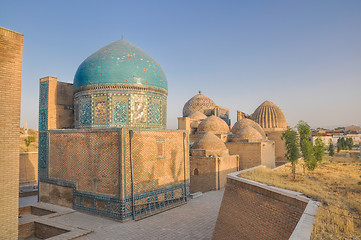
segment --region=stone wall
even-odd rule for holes
[[[238,177],[239,172],[227,175],[227,182],[225,191],[213,235],[213,239],[275,239],[279,240],[284,239],[288,239],[292,236],[295,239],[309,239],[316,210],[310,211],[304,209],[310,209],[311,200],[303,196],[299,193],[276,188]],[[307,211],[307,216],[302,214]]]
[[[22,34],[0,27],[0,87],[1,91],[0,98],[0,127],[1,131],[0,138],[0,164],[1,168],[0,175],[0,201],[2,208],[0,212],[0,239],[18,239],[18,207],[19,185],[19,137],[20,115],[21,91],[22,60],[23,44],[23,34]]]
[[[26,184],[37,183],[38,181],[38,153],[36,152],[24,152],[20,153],[19,176],[19,183],[22,184]]]

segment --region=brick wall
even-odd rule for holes
[[[20,116],[21,86],[22,62],[23,40],[23,35],[4,28],[0,27],[0,87],[1,91],[0,98],[0,128],[2,132],[0,135],[0,164],[1,168],[0,175],[0,205],[2,208],[0,212],[0,239],[17,239],[18,235],[18,206],[19,184],[19,138]]]
[[[224,187],[226,183],[226,175],[229,173],[234,172],[238,170],[238,155],[230,155],[228,156],[216,157],[212,157],[190,156],[190,189],[191,193],[200,192],[207,192],[213,190],[217,190]]]
[[[38,153],[36,152],[24,152],[20,154],[19,177],[19,183],[22,184],[37,183],[38,181]]]
[[[284,140],[281,139],[283,131],[265,131],[265,132],[267,135],[269,140],[271,140],[275,142],[275,150],[276,164],[277,166],[277,162],[287,162],[287,159],[285,158],[285,154],[287,151],[286,149]]]
[[[225,143],[228,149],[230,154],[235,155],[239,155],[239,169],[246,169],[261,165],[264,165],[270,168],[274,168],[275,164],[275,146],[273,141],[266,141],[262,142],[227,142]]]
[[[275,142],[273,141],[266,141],[261,143],[262,144],[261,149],[261,165],[265,166],[269,168],[275,168]]]
[[[41,79],[41,81],[49,81],[48,100],[48,129],[55,129],[72,128],[74,125],[73,97],[73,84],[61,82],[57,81],[57,78],[53,77],[46,77]]]
[[[119,131],[113,131],[81,132],[74,131],[60,132],[51,132],[49,135],[49,177],[51,178],[63,180],[71,182],[76,182],[77,190],[82,191],[109,195],[118,196],[119,184],[118,180],[119,170],[119,156],[120,152],[119,143]]]
[[[233,155],[239,155],[239,168],[242,169],[246,169],[257,166],[261,165],[261,143],[257,142],[253,143],[239,142],[226,142],[226,145],[229,150],[229,153]]]
[[[244,179],[235,177],[231,178],[228,175],[226,187],[216,225],[213,235],[213,239],[275,239],[279,240],[284,239],[289,239],[301,217],[309,201],[302,197],[296,196],[278,191]]]

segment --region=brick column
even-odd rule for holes
[[[22,34],[0,27],[0,87],[1,91],[0,98],[0,127],[1,131],[0,138],[0,204],[1,208],[0,215],[0,239],[18,239],[18,207],[19,185],[19,145],[20,123],[21,86],[22,68],[23,34]]]

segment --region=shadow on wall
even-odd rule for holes
[[[225,191],[213,235],[213,239],[299,239],[309,239],[311,235],[313,222],[317,209],[317,205],[311,200],[303,196],[299,193],[276,188],[238,177],[239,172],[228,174]]]

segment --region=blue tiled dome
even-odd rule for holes
[[[164,72],[160,65],[152,58],[138,47],[124,40],[118,40],[102,48],[90,56],[82,62],[77,71],[74,78],[74,88],[78,88],[83,86],[107,84],[118,84],[140,85],[144,87],[157,87],[167,90],[167,80]]]

